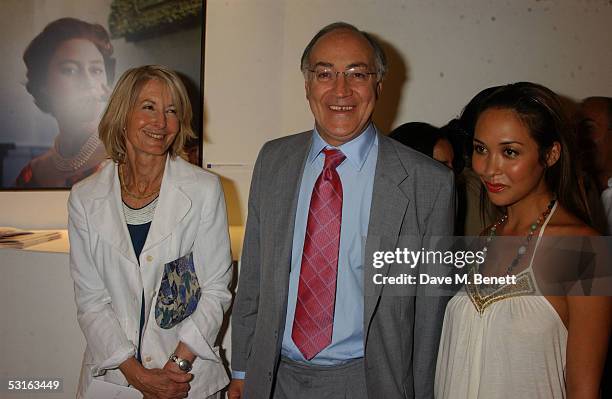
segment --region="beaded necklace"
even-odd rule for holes
[[[75,156],[68,158],[63,157],[59,152],[59,147],[58,138],[55,139],[53,147],[50,150],[52,162],[57,170],[64,172],[74,172],[84,166],[94,153],[97,148],[101,143],[98,137],[97,133],[93,133],[86,141]]]
[[[552,210],[557,198],[553,198],[549,203],[545,211],[537,218],[535,222],[530,225],[529,231],[522,245],[518,249],[515,257],[506,270],[506,274],[510,275],[512,271],[518,264],[522,257],[527,251],[529,244],[532,239],[535,232],[541,224],[548,216]],[[486,258],[487,250],[490,243],[496,235],[496,231],[507,219],[509,215],[505,214],[491,227],[483,249]]]

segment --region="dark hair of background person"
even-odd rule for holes
[[[389,135],[389,137],[394,139],[405,145],[414,149],[430,157],[433,157],[433,149],[437,141],[442,137],[439,128],[423,122],[409,122],[396,127]]]
[[[454,153],[453,164],[453,169],[456,174],[460,174],[463,170],[466,164],[465,155],[466,150],[465,145],[465,141],[464,132],[458,128],[452,120],[450,122],[440,128],[440,132],[442,136],[448,139],[451,144]]]
[[[44,89],[45,88],[50,61],[56,51],[64,41],[75,39],[85,39],[91,41],[103,56],[108,85],[111,86],[114,79],[115,67],[115,60],[112,56],[113,48],[107,31],[102,25],[89,23],[75,18],[61,18],[50,23],[30,43],[24,53],[23,59],[27,69],[27,78],[26,89],[33,97],[35,103],[40,110],[46,113],[50,113],[50,104]]]
[[[578,172],[580,168],[579,159],[575,151],[576,145],[576,129],[565,114],[558,96],[551,90],[541,85],[529,82],[519,82],[500,87],[487,96],[481,103],[476,114],[476,120],[485,111],[492,108],[512,110],[528,129],[531,136],[538,145],[539,161],[545,168],[544,177],[547,186],[556,197],[561,204],[587,224],[594,227],[595,223],[590,213],[583,184]],[[555,142],[559,142],[561,146],[560,156],[557,162],[550,167],[546,167],[546,155]]]
[[[309,65],[311,52],[314,46],[320,38],[329,33],[336,30],[346,30],[354,32],[362,36],[369,43],[373,50],[375,64],[377,76],[377,81],[381,81],[384,77],[387,71],[387,59],[384,51],[380,44],[368,33],[360,30],[353,25],[345,22],[335,22],[328,25],[319,30],[307,45],[304,50],[300,62],[300,70],[304,73],[313,66]]]
[[[456,173],[460,173],[464,166],[461,147],[457,140],[452,136],[456,133],[447,126],[439,128],[427,123],[421,122],[409,122],[396,127],[388,136],[394,139],[405,145],[433,158],[434,148],[440,139],[446,139],[451,145],[453,149],[453,169]]]

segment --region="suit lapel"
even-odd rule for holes
[[[190,210],[192,203],[189,197],[181,188],[181,184],[189,180],[187,176],[182,175],[176,164],[182,160],[172,160],[168,155],[165,168],[158,202],[152,224],[142,251],[143,253],[152,248],[158,245],[168,237],[175,230],[176,226],[180,223]]]
[[[409,175],[399,158],[393,145],[387,137],[379,135],[379,150],[375,174],[368,231],[366,242],[364,265],[364,284],[365,292],[364,315],[364,330],[366,339],[369,325],[384,285],[375,285],[371,283],[374,273],[389,274],[389,264],[379,269],[374,269],[371,264],[373,251],[384,250],[390,251],[395,249],[410,199],[402,189],[402,184]]]
[[[275,265],[275,289],[278,306],[284,311],[287,304],[287,300],[293,241],[293,235],[299,191],[305,163],[312,141],[312,133],[300,136],[301,141],[291,149],[291,153],[285,159],[278,171],[273,186],[275,193],[272,198],[271,211],[274,215],[271,236],[275,237],[274,241]]]
[[[92,207],[93,211],[90,218],[92,226],[96,228],[101,238],[121,253],[126,259],[135,264],[138,265],[125,220],[122,207],[120,183],[119,183],[117,171],[117,164],[113,163],[111,167],[103,169],[100,173],[103,173],[103,182],[98,186],[108,188],[108,191],[97,194],[93,201]]]

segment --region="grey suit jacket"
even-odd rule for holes
[[[425,292],[430,287],[415,285],[393,286],[375,286],[371,283],[373,274],[398,275],[409,270],[403,265],[392,264],[379,269],[372,268],[373,251],[394,251],[396,247],[420,250],[427,236],[452,235],[454,208],[454,186],[452,172],[438,162],[380,134],[379,145],[364,263],[364,325],[366,384],[370,398],[433,398],[434,371],[444,309],[447,298]],[[299,188],[305,163],[312,139],[312,131],[270,141],[264,145],[255,164],[249,198],[248,214],[237,295],[232,314],[232,369],[246,371],[245,391],[247,399],[268,399],[272,392],[280,354],[286,312],[293,232]],[[435,273],[431,265],[427,265],[428,273]]]

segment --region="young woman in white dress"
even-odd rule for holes
[[[575,237],[596,236],[597,232],[589,226],[590,220],[577,177],[571,125],[565,118],[557,96],[547,88],[531,83],[516,83],[499,88],[484,101],[479,112],[474,137],[473,169],[479,176],[490,201],[503,210],[503,216],[483,232],[487,248],[487,259],[479,271],[484,275],[493,276],[515,275],[517,284],[479,286],[468,284],[453,297],[447,306],[438,356],[434,396],[439,399],[550,398],[599,398],[599,386],[608,343],[612,314],[612,301],[611,297],[550,294],[542,291],[543,281],[539,266],[548,263],[552,255],[544,247],[542,237],[553,236]],[[511,240],[500,236],[516,236]]]

